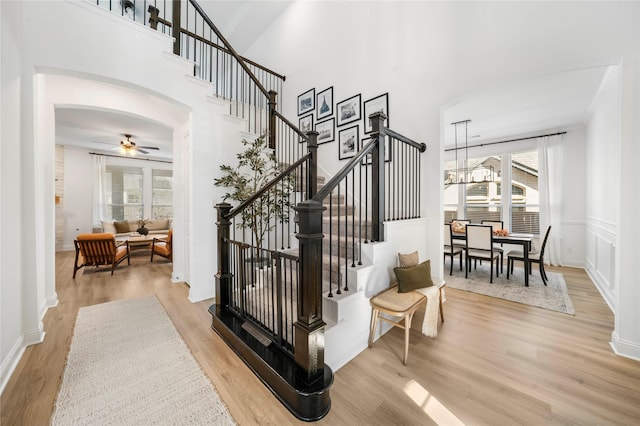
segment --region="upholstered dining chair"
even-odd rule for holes
[[[486,225],[492,226],[492,230],[494,234],[495,235],[496,230],[500,230],[504,229],[504,226],[503,221],[483,220],[481,220],[481,224]],[[499,252],[500,254],[500,262],[501,272],[504,272],[503,264],[504,258],[504,252],[502,248],[500,247],[495,247],[495,250]]]
[[[451,259],[450,271],[450,275],[452,275],[454,259],[457,256],[459,256],[460,266],[461,271],[463,267],[463,255],[464,247],[457,245],[453,245],[452,231],[450,223],[446,223],[444,226],[444,260],[445,262],[448,255]]]
[[[76,252],[75,259],[73,277],[75,279],[76,274],[79,269],[86,266],[90,266],[111,265],[111,275],[113,275],[116,266],[126,259],[130,265],[130,256],[129,246],[127,240],[117,245],[114,235],[110,233],[97,233],[93,234],[79,234],[74,242]]]
[[[490,282],[492,283],[493,275],[494,259],[496,263],[496,277],[498,276],[499,270],[498,262],[500,257],[499,253],[494,246],[493,241],[493,236],[492,227],[487,225],[470,224],[466,226],[466,246],[465,251],[466,259],[465,278],[468,278],[468,272],[471,268],[471,260],[486,260],[490,261]]]
[[[153,260],[154,254],[165,258],[172,262],[172,230],[169,230],[167,237],[163,238],[154,238],[152,243],[151,252],[151,263]]]
[[[548,226],[539,252],[535,251],[528,253],[528,264],[524,265],[525,274],[526,273],[532,274],[532,263],[538,263],[539,265],[540,275],[545,286],[547,286],[548,276],[547,278],[544,266],[544,255],[545,249],[551,228],[551,226]],[[507,279],[509,279],[509,273],[513,274],[514,261],[520,261],[524,262],[524,255],[522,250],[515,250],[508,252],[507,267]]]

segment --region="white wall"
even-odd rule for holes
[[[589,122],[587,127],[586,156],[587,170],[586,185],[589,189],[586,201],[586,269],[600,290],[608,304],[615,310],[615,298],[616,294],[614,273],[616,253],[616,236],[619,231],[617,225],[620,178],[620,171],[618,165],[620,154],[620,85],[621,83],[618,68],[612,68],[606,77],[590,110]]]
[[[4,388],[10,372],[14,367],[22,353],[26,338],[32,338],[31,343],[39,340],[42,336],[37,324],[31,323],[27,326],[23,318],[23,304],[22,287],[15,284],[23,282],[22,256],[20,252],[21,230],[22,226],[21,201],[22,186],[19,177],[21,173],[21,146],[20,111],[21,62],[20,53],[22,41],[18,31],[19,19],[11,20],[7,16],[20,16],[20,12],[14,3],[0,2],[0,9],[0,83],[1,107],[0,114],[0,277],[0,389]]]
[[[63,241],[63,250],[73,250],[74,246],[73,241],[78,234],[92,232],[92,214],[93,184],[92,179],[93,173],[91,157],[88,150],[78,147],[66,146],[64,149],[64,162],[66,166],[64,169],[64,194],[65,192],[63,219],[64,220]]]
[[[603,205],[612,203],[614,211],[622,205],[638,207],[637,175],[638,115],[639,2],[407,2],[294,2],[245,54],[251,58],[287,74],[287,90],[284,96],[285,115],[295,117],[296,96],[315,86],[317,91],[333,85],[335,98],[339,101],[353,94],[362,93],[364,99],[389,91],[391,128],[428,145],[427,153],[423,157],[424,184],[422,214],[428,221],[425,238],[432,242],[425,256],[436,258],[441,247],[442,197],[442,146],[443,132],[440,121],[440,108],[478,90],[548,74],[589,67],[621,64],[623,98],[621,104],[621,141],[631,155],[617,159],[625,182],[632,182],[622,198],[612,199],[609,194],[591,199]],[[640,302],[636,281],[627,265],[636,265],[640,256],[639,248],[629,243],[628,262],[620,261],[613,276],[628,307],[616,309],[616,318],[639,319],[633,310]],[[625,354],[632,357],[640,346],[640,319],[633,324],[625,319],[624,324],[616,322],[616,331],[624,329]],[[338,168],[329,164],[337,149],[335,145],[320,148],[322,166],[331,171]],[[564,211],[568,223],[577,218],[575,229],[583,226],[576,211]],[[629,238],[634,242],[639,231],[632,225],[631,236],[617,234],[617,240]],[[566,237],[579,241],[579,230],[572,229]],[[586,159],[584,150],[576,157]],[[575,255],[570,262],[581,260]]]

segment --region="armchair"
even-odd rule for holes
[[[130,266],[129,248],[128,241],[117,245],[113,234],[109,233],[98,233],[96,234],[79,234],[74,242],[76,253],[75,257],[73,277],[74,279],[78,270],[83,267],[92,265],[97,267],[101,265],[111,265],[111,274],[112,276],[116,266],[126,259]],[[80,259],[81,264],[77,265]]]
[[[166,238],[154,238],[152,243],[151,250],[151,263],[153,260],[154,254],[165,258],[172,262],[172,230],[169,230],[168,234]]]

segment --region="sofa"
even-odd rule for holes
[[[101,221],[102,228],[94,229],[94,232],[112,233],[117,237],[126,236],[137,231],[139,225],[137,220],[132,220],[128,221]],[[145,228],[148,228],[148,235],[159,234],[168,234],[172,224],[170,219],[156,219],[154,220],[146,221]]]

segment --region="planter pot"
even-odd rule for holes
[[[149,231],[148,230],[148,229],[143,226],[139,228],[138,227],[137,232],[141,235],[147,235]]]

